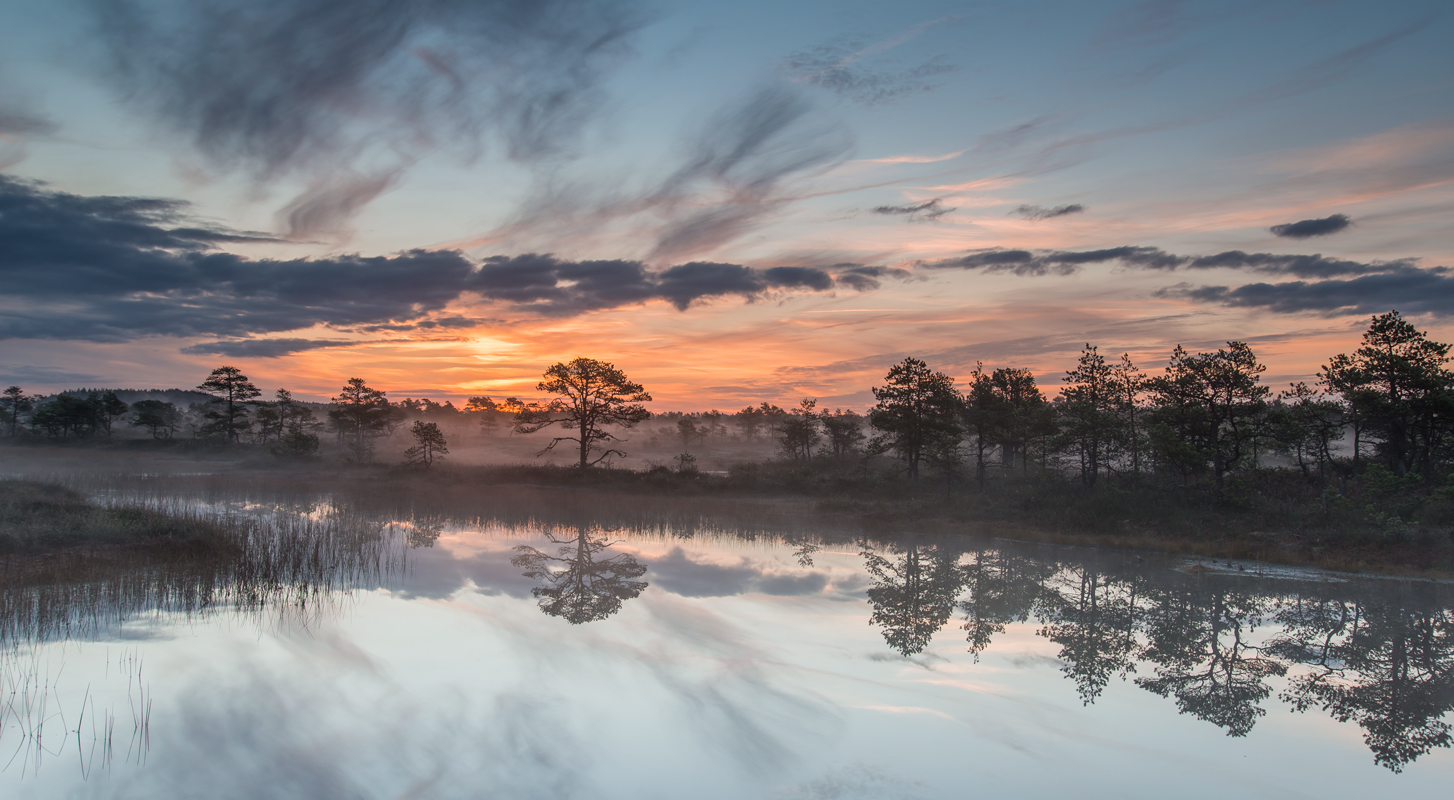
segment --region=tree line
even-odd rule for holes
[[[271,400],[262,399],[262,391],[237,367],[223,366],[214,369],[196,389],[210,399],[183,407],[169,401],[146,399],[127,404],[112,390],[94,390],[84,393],[61,393],[51,397],[29,396],[17,385],[0,392],[0,420],[11,437],[26,435],[50,438],[108,437],[124,423],[158,440],[181,436],[224,443],[247,442],[264,446],[273,454],[286,457],[312,457],[320,451],[320,435],[331,432],[353,461],[372,462],[378,440],[392,435],[411,412],[421,415],[460,414],[451,403],[439,404],[427,399],[390,402],[384,391],[373,389],[361,378],[350,378],[319,418],[317,405],[296,400],[288,389],[278,389]],[[447,442],[437,422],[417,420],[409,431],[416,444],[405,452],[407,462],[427,468],[448,453]],[[493,418],[506,414],[487,398],[472,398],[465,412]]]
[[[1028,370],[976,368],[964,386],[910,357],[890,370],[883,386],[872,389],[876,402],[867,419],[876,432],[867,449],[896,454],[909,478],[917,477],[925,465],[947,476],[969,466],[982,486],[988,464],[996,455],[1002,467],[1053,467],[1074,476],[1086,490],[1112,480],[1133,486],[1146,477],[1223,490],[1229,475],[1266,466],[1270,455],[1312,480],[1344,482],[1371,469],[1406,483],[1432,486],[1445,477],[1454,458],[1454,372],[1447,368],[1450,345],[1433,341],[1394,311],[1373,318],[1356,351],[1331,357],[1313,385],[1300,381],[1277,393],[1260,382],[1265,368],[1248,344],[1234,340],[1216,351],[1192,353],[1178,345],[1161,374],[1146,374],[1126,354],[1113,362],[1087,343],[1076,365],[1063,376],[1060,395],[1047,400]]]
[[[693,462],[692,448],[733,425],[745,440],[771,435],[784,459],[802,461],[890,456],[909,481],[933,474],[950,487],[971,478],[982,489],[992,468],[1067,475],[1089,492],[1108,484],[1135,489],[1146,482],[1223,490],[1229,477],[1277,462],[1322,485],[1365,477],[1410,489],[1431,489],[1446,477],[1454,460],[1454,372],[1448,368],[1450,345],[1434,341],[1394,311],[1373,317],[1358,349],[1329,358],[1312,384],[1298,382],[1277,393],[1260,381],[1266,368],[1244,341],[1203,353],[1176,347],[1161,374],[1147,374],[1126,355],[1110,360],[1089,342],[1051,400],[1028,369],[977,366],[962,384],[915,357],[891,367],[865,415],[848,409],[820,410],[813,398],[787,409],[765,402],[731,413],[664,414],[682,445],[684,469]],[[649,392],[609,362],[579,358],[550,367],[537,387],[544,401],[472,397],[463,409],[426,399],[394,402],[359,378],[351,378],[320,417],[281,388],[270,401],[236,367],[219,367],[199,386],[212,400],[185,410],[157,399],[125,404],[112,392],[57,396],[41,402],[12,385],[0,397],[0,419],[10,432],[55,437],[108,435],[122,421],[166,439],[188,424],[193,435],[233,442],[249,440],[290,455],[317,453],[319,435],[329,430],[357,461],[371,461],[377,439],[391,434],[411,414],[431,419],[473,415],[487,427],[509,422],[516,433],[560,430],[541,453],[569,442],[582,469],[623,455],[620,433],[652,418]],[[435,427],[418,453],[427,463],[448,450],[436,423]]]

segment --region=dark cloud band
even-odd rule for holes
[[[887,268],[841,265],[830,270],[802,266],[760,267],[696,261],[656,271],[635,260],[568,261],[541,254],[490,257],[478,263],[455,251],[414,250],[387,256],[344,255],[312,259],[252,259],[215,249],[222,244],[273,240],[260,236],[196,224],[182,202],[142,198],[77,196],[0,176],[0,337],[124,341],[147,335],[225,337],[195,352],[264,356],[347,344],[328,339],[245,339],[324,326],[364,333],[436,331],[467,326],[473,321],[445,310],[453,303],[481,300],[547,316],[564,316],[661,300],[682,310],[708,299],[730,296],[753,299],[770,292],[876,288],[881,277],[907,277]]]
[[[1423,270],[1410,268],[1387,273],[1360,276],[1355,278],[1273,283],[1254,283],[1236,287],[1218,286],[1193,287],[1182,285],[1167,288],[1155,293],[1160,297],[1246,308],[1259,308],[1281,313],[1362,314],[1382,313],[1394,308],[1412,314],[1454,315],[1454,277],[1448,269],[1440,268]]]
[[[990,272],[1012,272],[1019,275],[1070,274],[1089,264],[1112,263],[1137,269],[1170,271],[1180,269],[1242,269],[1264,274],[1314,278],[1381,273],[1411,268],[1413,261],[1361,262],[1325,257],[1320,254],[1290,255],[1229,251],[1207,256],[1184,256],[1147,246],[1123,246],[1085,251],[1035,251],[1020,249],[992,249],[976,251],[957,257],[919,262],[918,266],[930,269],[960,269]]]
[[[1292,255],[1231,251],[1205,256],[1176,255],[1154,247],[1129,246],[1085,251],[1042,251],[999,249],[977,251],[953,258],[920,262],[918,266],[928,269],[959,269],[986,272],[1010,272],[1020,275],[1070,274],[1089,264],[1113,263],[1132,269],[1159,271],[1228,269],[1295,279],[1276,283],[1259,282],[1236,287],[1220,286],[1195,287],[1184,283],[1157,291],[1158,297],[1237,307],[1261,308],[1280,313],[1373,313],[1397,307],[1411,313],[1454,315],[1454,270],[1444,267],[1419,268],[1412,259],[1366,262],[1326,257],[1320,254]]]

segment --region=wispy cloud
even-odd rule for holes
[[[5,169],[18,163],[26,157],[25,144],[27,140],[54,133],[59,126],[38,111],[30,98],[13,89],[0,70],[0,169]]]
[[[860,159],[857,163],[873,163],[894,164],[909,163],[913,164],[928,163],[934,163],[954,159],[964,154],[964,149],[943,155],[931,156],[903,155],[872,159]]]
[[[1085,212],[1085,207],[1081,204],[1069,204],[1049,208],[1035,205],[1020,205],[1011,213],[1026,219],[1036,221]]]
[[[828,44],[792,54],[785,60],[784,71],[794,80],[828,90],[851,100],[870,105],[890,102],[909,95],[930,91],[938,86],[937,79],[958,69],[940,56],[933,56],[914,66],[902,67],[881,64],[871,67],[862,63],[866,59],[897,47],[914,39],[936,26],[951,21],[955,17],[946,17],[917,24],[895,36],[872,43],[854,39],[835,44]]]
[[[438,148],[451,146],[467,159],[497,142],[511,159],[530,162],[564,156],[602,99],[602,80],[630,51],[629,40],[646,19],[631,0],[544,0],[523,5],[511,0],[435,0],[425,3],[330,0],[228,0],[160,6],[140,0],[90,0],[96,15],[96,38],[108,52],[103,75],[127,102],[188,142],[216,170],[243,170],[260,182],[300,175],[312,184],[284,216],[292,223],[303,208],[301,234],[316,234],[324,223],[336,226],[378,192],[359,191],[359,175],[385,175]]]
[[[752,231],[804,195],[801,182],[824,172],[843,161],[851,150],[851,139],[841,126],[822,117],[802,92],[785,85],[767,85],[722,108],[688,137],[679,164],[666,178],[634,191],[614,184],[549,181],[541,185],[510,221],[485,235],[454,242],[448,246],[467,248],[486,246],[524,248],[579,240],[618,225],[631,226],[632,238],[649,242],[643,256],[654,263],[703,256]]]
[[[911,205],[885,205],[872,208],[870,211],[875,214],[890,216],[902,216],[907,221],[934,221],[957,209],[943,206],[939,197],[922,203]]]

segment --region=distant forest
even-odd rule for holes
[[[1178,346],[1160,374],[1149,374],[1125,355],[1109,359],[1090,343],[1062,378],[1058,397],[1048,399],[1033,374],[1023,368],[978,366],[962,383],[912,356],[891,367],[867,412],[821,409],[812,398],[785,409],[765,401],[739,411],[658,414],[648,442],[678,453],[672,471],[695,473],[696,455],[710,440],[773,441],[779,462],[826,472],[874,474],[911,484],[977,488],[1014,474],[1088,492],[1199,488],[1222,496],[1248,491],[1246,476],[1274,472],[1302,482],[1324,510],[1355,497],[1373,525],[1396,537],[1429,520],[1425,510],[1454,503],[1454,374],[1448,367],[1450,345],[1434,341],[1394,311],[1373,318],[1357,350],[1329,358],[1313,384],[1297,383],[1277,391],[1261,383],[1264,368],[1249,345],[1235,340],[1212,352],[1190,352]],[[539,402],[473,397],[461,408],[424,398],[395,401],[354,377],[328,405],[298,402],[284,389],[267,398],[234,367],[219,367],[195,390],[74,390],[37,398],[12,385],[0,396],[0,424],[9,436],[43,439],[126,436],[257,444],[284,458],[318,453],[321,437],[330,437],[352,460],[370,461],[376,441],[413,418],[415,439],[424,425],[436,458],[448,452],[437,422],[452,430],[472,419],[484,430],[531,433],[553,425],[579,450],[582,468],[623,452],[608,448],[616,434],[653,417],[640,403],[651,397],[612,365],[579,359],[552,367],[538,389],[556,398]],[[580,367],[604,381],[579,397],[572,387]]]

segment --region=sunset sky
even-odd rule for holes
[[[736,408],[764,400],[864,407],[888,366],[910,354],[961,378],[976,365],[1028,367],[1053,388],[1087,341],[1158,371],[1176,343],[1196,351],[1236,338],[1253,344],[1274,386],[1311,378],[1328,355],[1353,348],[1370,315],[1396,308],[1444,341],[1454,340],[1454,12],[1445,2],[897,2],[716,3],[550,0],[0,0],[0,383],[42,392],[81,387],[191,387],[219,363],[237,365],[260,386],[323,400],[354,375],[396,397],[527,396],[547,365],[579,355],[612,361],[654,393],[654,409]]]

